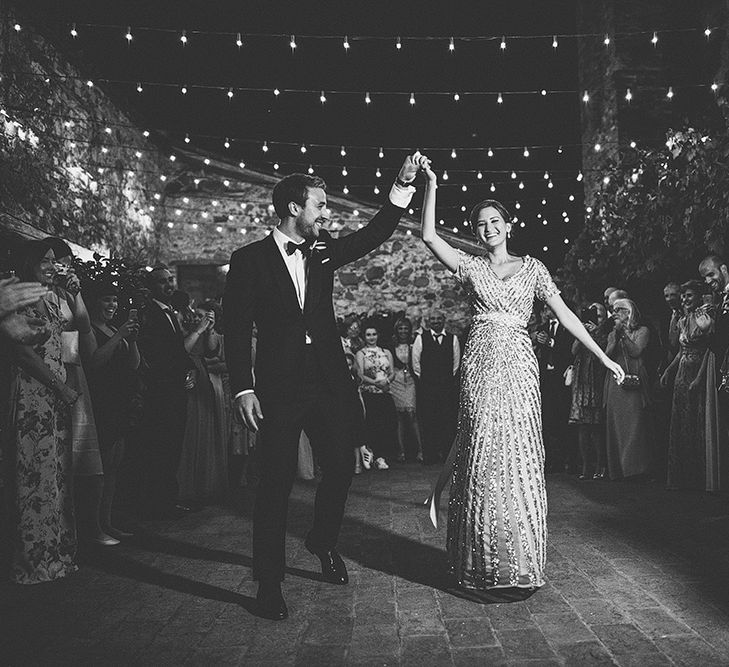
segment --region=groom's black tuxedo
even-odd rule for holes
[[[303,427],[311,441],[324,474],[316,495],[314,523],[306,543],[315,549],[328,550],[335,546],[354,467],[353,447],[361,443],[356,439],[361,419],[360,405],[346,363],[334,315],[332,300],[334,270],[371,252],[393,233],[404,210],[389,201],[364,228],[339,239],[321,230],[316,249],[306,261],[306,288],[303,312],[300,307],[295,288],[273,234],[233,252],[224,295],[225,340],[232,395],[254,388],[264,416],[258,453],[261,477],[256,501],[253,548],[254,574],[260,580],[282,580],[285,566],[284,544],[288,497],[295,477],[299,436]],[[257,326],[255,373],[251,357],[252,324]]]

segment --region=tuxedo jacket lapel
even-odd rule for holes
[[[284,261],[274,239],[272,234],[265,239],[265,244],[267,256],[267,263],[273,274],[280,290],[284,303],[300,311],[296,290]]]

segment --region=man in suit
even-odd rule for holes
[[[236,412],[250,430],[260,431],[261,441],[257,451],[260,475],[254,512],[253,575],[260,582],[257,597],[259,615],[279,621],[288,615],[280,584],[284,577],[287,504],[295,476],[299,436],[303,427],[316,451],[323,475],[316,494],[313,525],[304,542],[308,550],[320,559],[324,580],[342,585],[348,582],[347,568],[335,548],[354,467],[354,455],[361,418],[360,405],[349,374],[335,320],[332,301],[334,270],[373,251],[393,233],[415,190],[411,183],[425,158],[417,152],[405,160],[387,202],[366,226],[347,236],[334,239],[324,227],[330,219],[323,179],[297,173],[281,180],[273,189],[273,205],[281,222],[268,237],[233,252],[224,295],[226,353]],[[251,362],[251,332],[254,321],[257,328],[255,379]]]
[[[564,375],[573,358],[571,351],[573,337],[559,322],[550,307],[545,305],[544,320],[536,336],[538,350],[537,354],[539,361],[545,453],[545,467],[548,472],[564,472],[576,458],[573,443],[574,439],[568,427],[568,420],[571,397],[571,389],[565,386]]]
[[[460,345],[457,337],[445,331],[445,317],[442,312],[433,312],[429,319],[430,328],[423,331],[414,341],[412,352],[413,371],[418,379],[417,390],[417,415],[420,427],[423,449],[423,464],[428,465],[443,462],[447,456],[455,436],[457,408],[456,383],[455,378],[458,372],[460,363]]]
[[[170,305],[170,299],[175,287],[174,277],[165,266],[155,268],[146,275],[146,283],[151,296],[144,310],[144,316],[139,335],[138,346],[147,366],[145,374],[146,391],[140,442],[141,447],[136,457],[142,468],[141,511],[149,518],[173,518],[188,512],[189,508],[179,504],[177,476],[184,434],[187,399],[186,390],[194,386],[194,366],[184,347],[183,335],[177,319]]]

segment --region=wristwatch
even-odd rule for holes
[[[406,182],[399,177],[399,175],[395,178],[395,183],[400,186],[405,188],[409,187],[413,185],[413,181],[409,182]]]

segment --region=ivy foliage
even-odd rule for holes
[[[669,279],[684,279],[697,276],[697,262],[708,253],[724,254],[729,223],[729,135],[703,133],[693,127],[669,132],[665,145],[658,149],[629,149],[607,165],[600,175],[601,186],[588,207],[583,229],[566,257],[563,279],[585,291],[598,291],[609,284],[626,285],[658,285]]]

